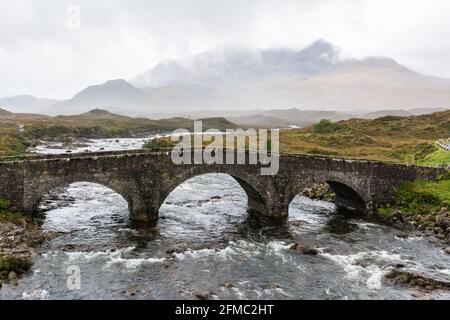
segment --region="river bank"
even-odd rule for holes
[[[22,217],[18,214],[14,214],[14,217],[5,217],[0,214],[0,288],[4,282],[17,283],[20,277],[28,271],[32,266],[35,259],[39,257],[39,248],[41,244],[56,237],[58,233],[50,232],[43,232],[42,227],[42,220],[38,219],[31,219]]]

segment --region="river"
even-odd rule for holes
[[[214,299],[450,299],[450,291],[423,293],[384,281],[384,276],[394,265],[403,264],[404,269],[422,273],[439,279],[450,280],[450,260],[438,240],[412,233],[406,238],[398,237],[400,231],[366,218],[361,214],[337,209],[333,204],[298,196],[290,206],[289,224],[279,227],[264,226],[246,215],[246,194],[231,177],[220,174],[208,174],[191,179],[178,187],[169,197],[161,208],[158,226],[150,231],[130,228],[126,201],[110,189],[94,184],[81,182],[70,185],[67,189],[56,190],[42,201],[41,208],[47,211],[43,227],[45,231],[65,232],[62,236],[43,244],[40,249],[42,253],[29,273],[16,285],[4,284],[0,292],[1,299],[195,299],[198,292],[210,291]],[[70,151],[131,149],[142,147],[143,139],[106,139],[90,141],[87,145]],[[288,248],[296,241],[319,249],[318,256],[304,255]],[[80,289],[67,287],[68,269],[74,266],[80,270]],[[59,145],[36,147],[38,153],[62,153],[66,151]],[[170,249],[177,249],[178,253],[168,254]]]

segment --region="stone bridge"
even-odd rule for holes
[[[230,175],[240,184],[247,194],[249,212],[257,212],[266,217],[279,218],[287,217],[290,203],[304,188],[320,182],[327,182],[337,195],[337,204],[343,206],[370,212],[390,201],[393,194],[393,188],[408,180],[433,178],[447,170],[440,168],[316,156],[279,154],[279,172],[274,176],[265,176],[260,174],[261,164],[228,165],[186,164],[174,165],[169,152],[137,150],[134,151],[89,153],[45,156],[30,156],[22,158],[0,158],[0,198],[9,200],[15,209],[28,213],[35,213],[43,196],[56,188],[63,187],[75,182],[89,182],[101,184],[115,191],[127,201],[131,219],[137,222],[156,222],[160,207],[171,192],[179,185],[190,178],[207,173],[222,173]]]

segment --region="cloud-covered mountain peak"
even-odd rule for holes
[[[273,109],[297,107],[303,109],[332,109],[336,110],[394,108],[431,107],[447,105],[450,97],[450,80],[428,77],[413,72],[390,58],[382,57],[371,57],[363,59],[341,58],[340,49],[325,40],[320,39],[301,50],[286,48],[254,49],[234,47],[226,47],[214,49],[179,60],[171,60],[163,61],[150,70],[132,79],[131,84],[123,80],[112,80],[101,85],[89,87],[79,93],[72,99],[54,106],[55,113],[61,113],[61,110],[74,110],[78,113],[95,108],[106,109],[110,111],[133,110],[135,114],[148,114],[163,110],[174,112],[189,110],[216,110]]]
[[[182,83],[192,85],[201,85],[208,86],[219,83],[236,84],[244,82],[265,80],[274,76],[287,75],[308,76],[322,72],[327,71],[331,65],[337,65],[340,61],[340,50],[329,42],[319,39],[300,51],[288,48],[254,49],[235,47],[218,48],[202,53],[191,56],[179,61],[170,60],[161,62],[152,69],[133,78],[129,81],[137,87],[156,87],[170,85],[176,83]]]
[[[322,39],[318,39],[307,47],[299,51],[298,56],[305,59],[323,59],[329,61],[334,61],[339,59],[340,55],[340,50],[328,41]]]

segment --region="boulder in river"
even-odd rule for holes
[[[317,249],[309,247],[305,245],[299,243],[295,243],[289,248],[291,249],[302,253],[308,255],[316,255],[320,252]]]
[[[393,283],[407,286],[413,288],[429,291],[440,289],[450,289],[450,282],[434,279],[425,275],[408,271],[396,269],[393,269],[385,275],[386,279]]]
[[[223,285],[223,287],[228,288],[232,288],[236,286],[232,283],[230,282],[229,282],[224,282]]]
[[[290,221],[290,223],[292,226],[299,227],[303,225],[303,221],[299,220],[292,220],[294,221]]]
[[[198,299],[203,300],[207,300],[211,298],[213,294],[213,292],[211,291],[205,291],[197,293],[195,295]]]

